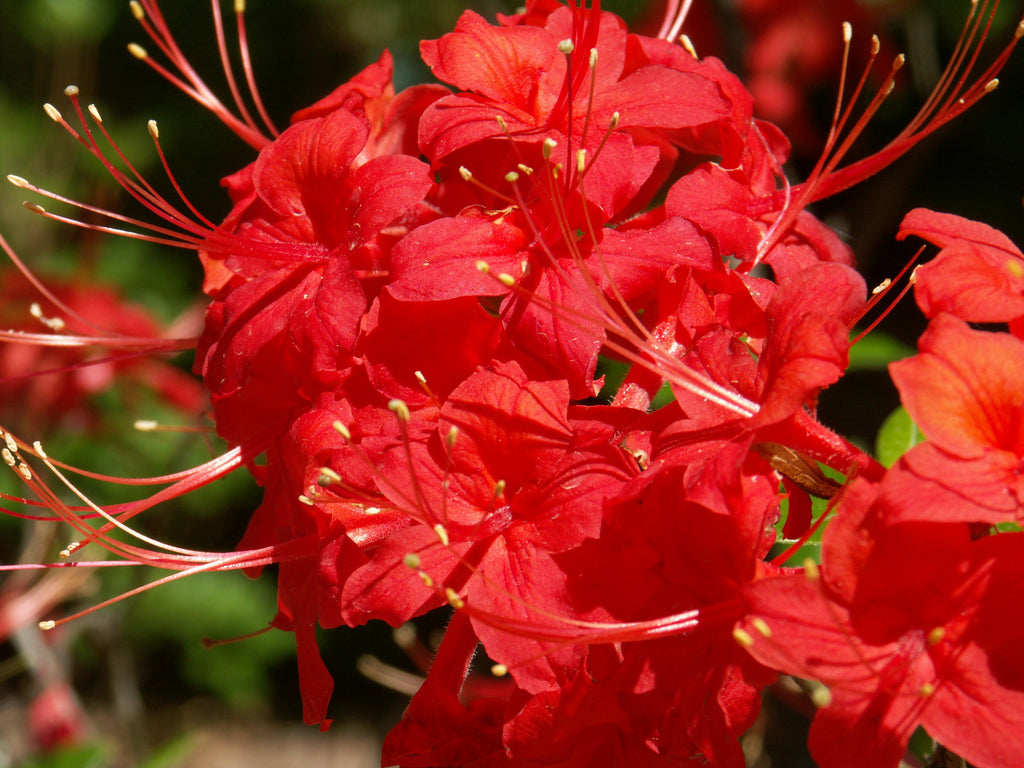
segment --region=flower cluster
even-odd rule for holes
[[[839,101],[824,157],[805,182],[793,186],[782,173],[790,145],[778,128],[757,118],[746,86],[714,58],[699,58],[690,43],[634,34],[598,4],[533,1],[495,24],[467,11],[450,34],[421,44],[422,57],[440,82],[395,92],[388,54],[293,118],[281,133],[222,106],[185,65],[153,1],[132,7],[185,79],[163,70],[259,151],[254,162],[223,181],[234,207],[219,225],[169,203],[103,154],[103,121],[70,92],[81,130],[48,109],[138,199],[167,221],[139,236],[197,251],[210,300],[195,362],[229,453],[138,504],[82,511],[62,504],[28,465],[46,456],[9,437],[6,458],[88,543],[179,572],[279,564],[276,627],[295,633],[305,720],[326,727],[333,682],[319,654],[314,630],[383,620],[396,627],[446,604],[455,610],[425,681],[385,743],[384,764],[407,766],[670,766],[695,758],[730,768],[744,765],[738,739],[757,718],[762,690],[782,673],[816,682],[810,749],[823,768],[897,765],[916,726],[979,766],[1017,766],[1024,755],[1024,671],[1016,652],[1024,632],[1014,609],[1024,598],[1024,535],[1013,524],[1024,520],[1024,257],[1001,233],[954,216],[913,210],[900,231],[938,245],[941,255],[915,273],[915,297],[930,321],[917,356],[891,366],[904,406],[927,439],[888,469],[817,421],[816,397],[847,370],[852,330],[886,293],[870,299],[849,247],[806,208],[877,171],[989,92],[1023,26],[988,70],[970,73],[991,17],[975,4],[958,54],[922,114],[888,146],[845,166],[847,148],[892,87],[899,56],[859,117],[853,113],[868,76]],[[144,509],[243,465],[265,489],[236,553],[223,555],[125,545],[108,535]],[[791,554],[827,520],[820,560],[791,564]],[[490,681],[470,666],[479,648],[494,665]],[[968,323],[1008,323],[1009,331],[973,330]],[[827,500],[828,513],[812,517],[812,498]]]

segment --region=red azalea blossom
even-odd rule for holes
[[[1012,335],[975,331],[950,315],[940,314],[920,339],[921,355],[891,364],[891,372],[906,407],[928,440],[907,453],[886,482],[883,491],[897,509],[896,518],[910,520],[999,522],[1024,520],[1024,422],[1021,415],[1024,408],[1024,343]]]
[[[837,520],[827,529],[820,570],[756,581],[745,593],[749,613],[740,626],[743,641],[759,661],[782,671],[822,681],[828,688],[827,704],[819,709],[812,727],[809,747],[822,766],[897,766],[913,729],[920,725],[947,747],[979,766],[1008,768],[1017,764],[1024,748],[1024,673],[1014,651],[1022,629],[1012,606],[1022,598],[1022,534],[1005,534],[972,541],[967,525],[916,523],[895,524],[886,519],[889,505],[876,502],[877,489],[859,479],[846,490]]]

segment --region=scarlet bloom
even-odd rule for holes
[[[1019,333],[1024,312],[1024,254],[1002,233],[985,224],[949,214],[943,214],[924,209],[914,209],[903,219],[898,236],[900,240],[914,234],[940,247],[939,255],[915,271],[915,298],[922,311],[930,318],[944,311],[970,322],[1009,322]]]
[[[1018,645],[1024,629],[1017,607],[1024,598],[1024,533],[1001,534],[972,541],[967,524],[889,523],[886,512],[889,505],[877,503],[877,488],[859,479],[847,488],[835,520],[826,531],[820,569],[756,581],[746,589],[748,615],[738,626],[737,637],[760,662],[789,674],[821,681],[828,689],[812,724],[809,746],[821,768],[896,768],[918,724],[944,745],[980,768],[1014,768],[1024,753],[1024,670],[1019,661]]]
[[[886,479],[882,492],[891,506],[893,520],[971,521],[993,523],[1024,520],[1024,421],[1021,416],[1024,405],[1024,342],[1010,334],[976,331],[949,314],[939,314],[919,341],[920,355],[891,364],[890,371],[908,411],[928,440],[907,453]]]

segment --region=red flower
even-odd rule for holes
[[[921,310],[930,318],[944,311],[971,322],[1012,322],[1024,317],[1024,254],[1002,233],[984,224],[948,214],[937,213],[926,209],[914,209],[903,219],[898,237],[902,239],[912,234],[923,238],[942,248],[938,256],[915,271],[915,297]]]
[[[887,524],[884,505],[875,504],[876,488],[859,479],[847,489],[836,518],[826,531],[819,579],[817,570],[755,581],[745,591],[749,615],[740,623],[737,638],[764,664],[796,676],[820,680],[829,688],[811,726],[811,754],[822,768],[896,767],[912,733],[919,724],[942,744],[981,768],[1013,768],[1024,753],[1024,667],[1019,663],[1018,643],[1024,629],[1016,607],[1024,597],[1024,534],[1003,534],[972,541],[967,525]]]
[[[907,453],[886,479],[882,490],[896,520],[913,520],[999,522],[1024,520],[1024,378],[1024,342],[1008,334],[976,331],[951,315],[939,314],[919,341],[920,355],[891,364],[890,371],[910,415],[928,440]]]
[[[380,617],[395,626],[445,602],[438,590],[423,584],[416,571],[428,574],[435,585],[451,590],[482,613],[528,622],[536,613],[572,614],[563,571],[552,557],[598,535],[603,498],[614,493],[635,472],[632,459],[610,441],[612,430],[601,422],[588,420],[586,411],[570,411],[566,382],[531,382],[517,365],[508,364],[477,372],[456,389],[441,408],[439,424],[422,439],[392,448],[385,454],[378,484],[394,505],[421,523],[393,534],[376,549],[369,564],[356,571],[346,585],[342,600],[346,619],[353,624]],[[579,660],[578,648],[547,649],[528,639],[516,637],[481,621],[473,625],[492,658],[509,666],[519,686],[534,693],[557,685]],[[416,570],[406,567],[412,554]]]

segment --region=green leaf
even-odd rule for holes
[[[849,370],[854,371],[877,370],[883,369],[891,362],[911,356],[916,353],[914,349],[892,336],[874,330],[851,348],[849,355]]]
[[[900,406],[889,415],[879,430],[876,442],[876,454],[880,462],[886,467],[890,467],[902,456],[913,447],[923,441],[924,437],[905,409]]]
[[[111,764],[108,750],[99,744],[87,744],[87,745],[65,748],[30,760],[20,764],[20,768],[106,768]]]

